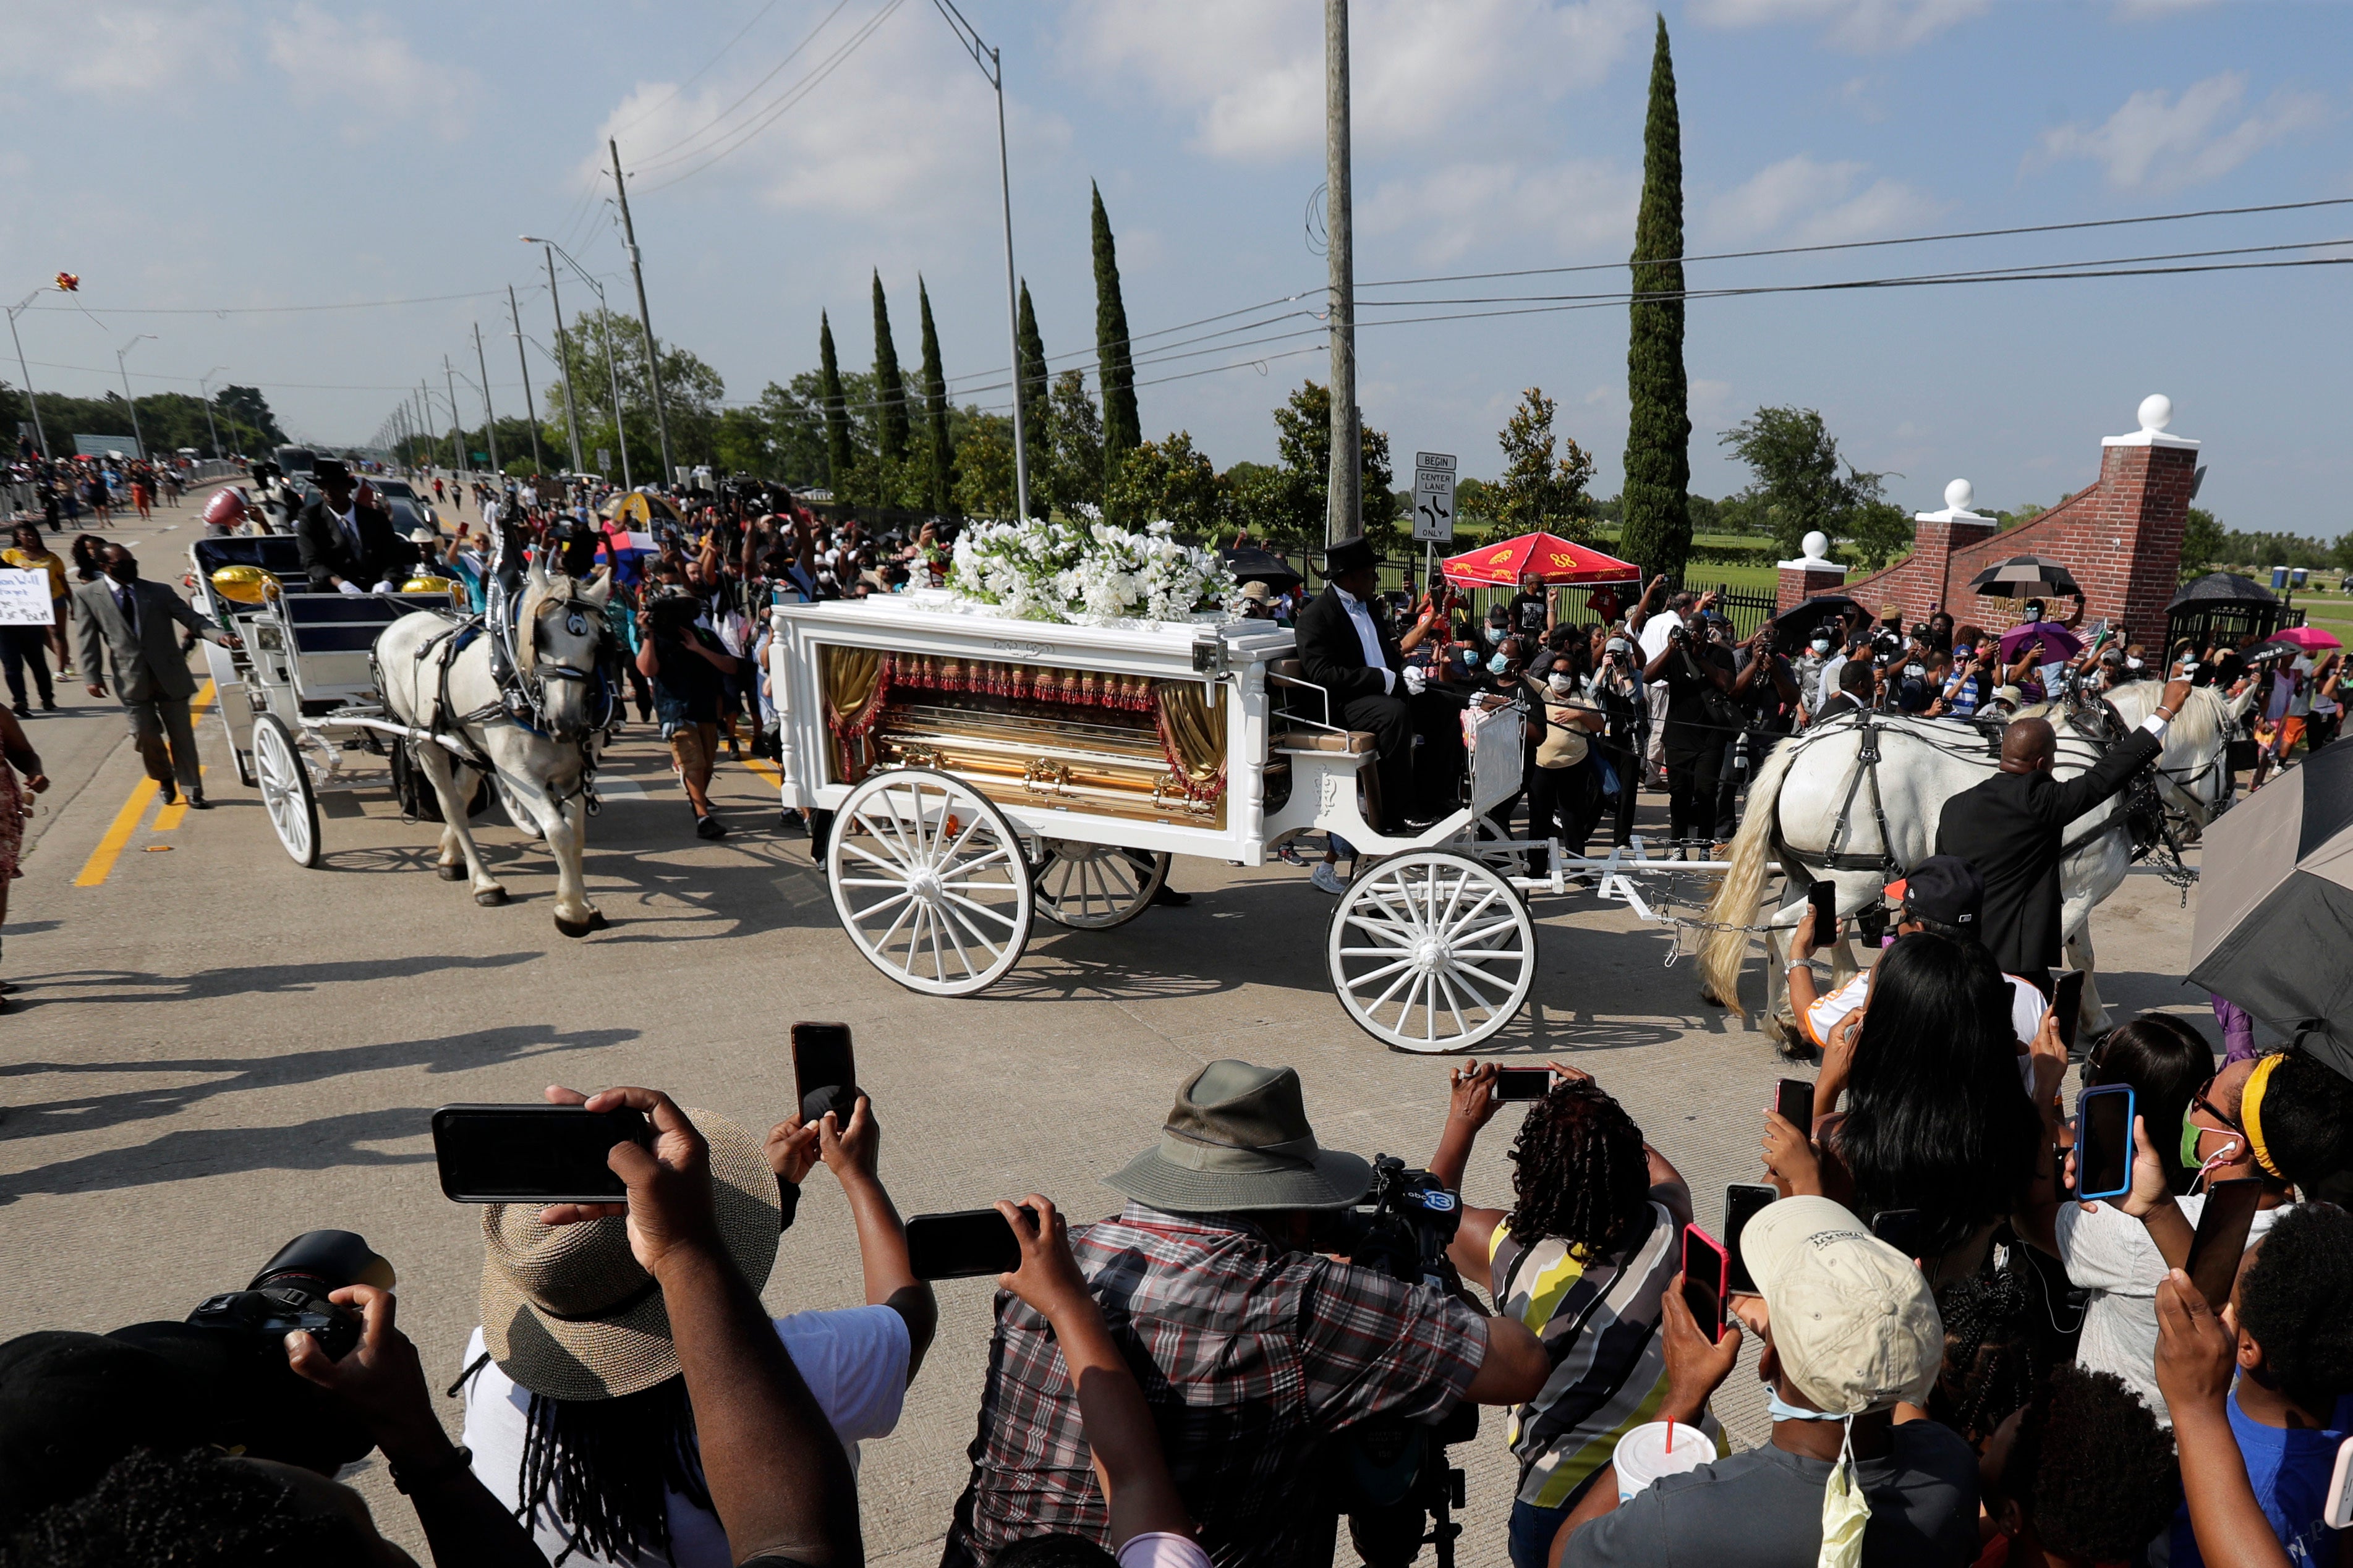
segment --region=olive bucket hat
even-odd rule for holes
[[[486,1255],[480,1301],[485,1347],[502,1372],[526,1390],[560,1400],[586,1401],[621,1397],[661,1384],[681,1372],[661,1290],[630,1252],[624,1218],[617,1216],[560,1226],[541,1224],[538,1205],[488,1205],[482,1216]],[[707,1142],[715,1218],[723,1247],[755,1293],[765,1286],[778,1249],[781,1211],[777,1180],[754,1137],[717,1112],[686,1108],[685,1114]]]
[[[1305,1115],[1300,1079],[1295,1069],[1265,1068],[1227,1058],[1207,1064],[1180,1088],[1159,1142],[1103,1180],[1107,1185],[1164,1211],[1187,1214],[1343,1207],[1357,1201],[1372,1186],[1372,1167],[1357,1154],[1320,1149]]]

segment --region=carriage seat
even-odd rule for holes
[[[1292,730],[1278,732],[1274,739],[1278,749],[1285,751],[1317,752],[1357,755],[1372,754],[1377,749],[1377,735],[1370,731],[1350,731],[1344,733],[1313,730]]]
[[[1321,689],[1273,683],[1275,719],[1278,725],[1290,719],[1293,727],[1277,727],[1271,742],[1278,752],[1315,752],[1358,755],[1371,754],[1376,749],[1377,737],[1372,731],[1343,731],[1335,727],[1323,727],[1329,702]],[[1271,662],[1269,673],[1289,681],[1304,683],[1303,666],[1296,658]]]

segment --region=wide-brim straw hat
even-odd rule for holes
[[[486,1253],[480,1302],[485,1347],[501,1370],[524,1389],[554,1398],[578,1401],[621,1397],[657,1385],[681,1372],[660,1287],[631,1255],[623,1217],[559,1226],[541,1224],[538,1205],[507,1204],[487,1205],[482,1217]],[[687,1108],[685,1113],[706,1140],[717,1228],[725,1250],[755,1293],[765,1287],[777,1253],[782,1207],[776,1176],[749,1131],[716,1112]]]
[[[1103,1180],[1107,1185],[1164,1211],[1184,1214],[1336,1208],[1356,1203],[1372,1185],[1373,1167],[1357,1154],[1320,1149],[1304,1113],[1301,1084],[1295,1069],[1262,1068],[1231,1059],[1209,1062],[1181,1087],[1159,1142]]]

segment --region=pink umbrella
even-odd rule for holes
[[[2063,626],[2053,623],[2033,622],[2015,626],[2002,636],[2000,646],[2004,662],[2015,662],[2021,651],[2030,641],[2040,640],[2044,649],[2042,662],[2059,661],[2072,657],[2083,648],[2082,640]]]
[[[2284,629],[2269,638],[2269,642],[2291,646],[2305,653],[2341,648],[2343,645],[2337,637],[2316,626],[2302,626]]]

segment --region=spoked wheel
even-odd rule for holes
[[[1328,961],[1338,998],[1359,1026],[1394,1048],[1420,1052],[1454,1052],[1471,1048],[1500,1030],[1521,1009],[1535,973],[1535,932],[1527,907],[1502,873],[1469,855],[1449,851],[1417,851],[1384,859],[1354,878],[1335,912],[1328,937]]]
[[[252,739],[254,770],[269,819],[285,849],[297,865],[314,869],[321,862],[321,837],[316,802],[305,763],[281,720],[265,713],[256,718]]]
[[[1016,829],[997,807],[961,780],[925,770],[906,769],[871,775],[849,794],[834,818],[826,844],[828,876],[838,917],[864,956],[888,977],[916,991],[943,995],[970,994],[997,981],[1018,960],[1029,933],[1035,902],[1030,875]]]
[[[1173,857],[1067,840],[1042,839],[1043,858],[1036,868],[1037,912],[1062,926],[1085,930],[1107,930],[1123,924],[1143,912],[1166,881]]]
[[[1508,876],[1525,877],[1529,875],[1527,848],[1515,846],[1487,816],[1473,818],[1473,840],[1467,851],[1482,863]]]

